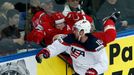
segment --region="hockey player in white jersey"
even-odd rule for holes
[[[67,52],[70,56],[72,59],[74,71],[76,72],[75,75],[98,75],[104,73],[108,68],[108,60],[105,47],[107,43],[108,43],[114,40],[116,37],[115,22],[115,21],[118,17],[118,14],[120,13],[114,13],[112,16],[107,19],[104,23],[104,31],[102,32],[96,32],[92,33],[90,32],[91,28],[89,21],[85,20],[81,20],[75,23],[74,27],[73,28],[73,33],[71,34],[66,35],[66,37],[62,39],[61,38],[55,41],[50,45],[49,45],[45,48],[44,48],[36,55],[36,59],[38,63],[42,63],[41,62],[42,57],[47,59],[52,57],[58,55],[63,52]]]

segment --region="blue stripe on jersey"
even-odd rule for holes
[[[88,38],[86,42],[84,43],[79,42],[81,41],[76,40],[74,34],[70,34],[62,40],[64,41],[64,42],[71,45],[72,43],[76,43],[79,44],[85,48],[86,50],[93,51],[98,47],[101,45],[103,45],[103,42],[95,37],[91,34],[87,34],[85,35],[89,37]]]

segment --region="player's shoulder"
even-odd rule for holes
[[[43,11],[40,11],[36,12],[34,16],[38,16],[43,13]]]
[[[88,40],[88,42],[92,43],[96,43],[97,40],[101,40],[92,34],[86,34],[88,37],[89,42]]]
[[[103,45],[103,41],[102,41],[94,36],[95,35],[89,34],[87,34],[88,38],[88,40],[87,40],[85,48],[90,51],[95,50],[97,50],[95,49],[101,46],[105,47]]]
[[[73,43],[75,41],[75,37],[74,34],[69,34],[62,40],[65,42],[69,44]]]

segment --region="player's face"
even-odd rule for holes
[[[76,8],[78,7],[79,3],[80,0],[69,0],[68,2],[71,7]]]
[[[64,22],[62,23],[56,24],[55,27],[56,28],[60,30],[63,30],[64,26],[65,28],[65,23]]]

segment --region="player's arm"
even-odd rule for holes
[[[29,33],[27,34],[26,38],[28,41],[32,41],[38,44],[40,44],[40,43],[46,35],[45,31],[44,30],[40,30],[34,29]]]
[[[105,43],[107,44],[108,43],[112,41],[116,38],[116,34],[115,23],[110,19],[108,19],[104,24],[104,31],[102,32],[94,32],[93,35],[99,39],[100,39]]]
[[[45,26],[47,29],[48,23],[47,22],[40,25],[39,23],[30,33],[28,33],[26,38],[27,38],[28,41],[32,41],[38,44],[40,44],[40,43],[47,35],[47,31],[45,30]]]
[[[114,40],[115,40],[116,36],[116,30],[115,25],[116,21],[118,18],[120,13],[117,12],[117,13],[112,14],[104,23],[104,31],[102,32],[97,32],[93,33],[94,36],[100,39],[106,44]]]
[[[34,28],[39,24],[39,19],[42,13],[43,15],[43,12],[41,11],[38,12],[34,14],[34,17],[33,15],[31,22],[32,20],[32,24]]]
[[[61,43],[64,41],[60,39],[61,40],[57,40],[55,41],[50,45],[48,45],[45,49],[44,47],[41,51],[37,53],[36,58],[37,62],[40,63],[41,63],[42,60],[40,59],[45,58],[49,58],[57,55],[63,52],[68,49],[68,46],[67,46]]]

